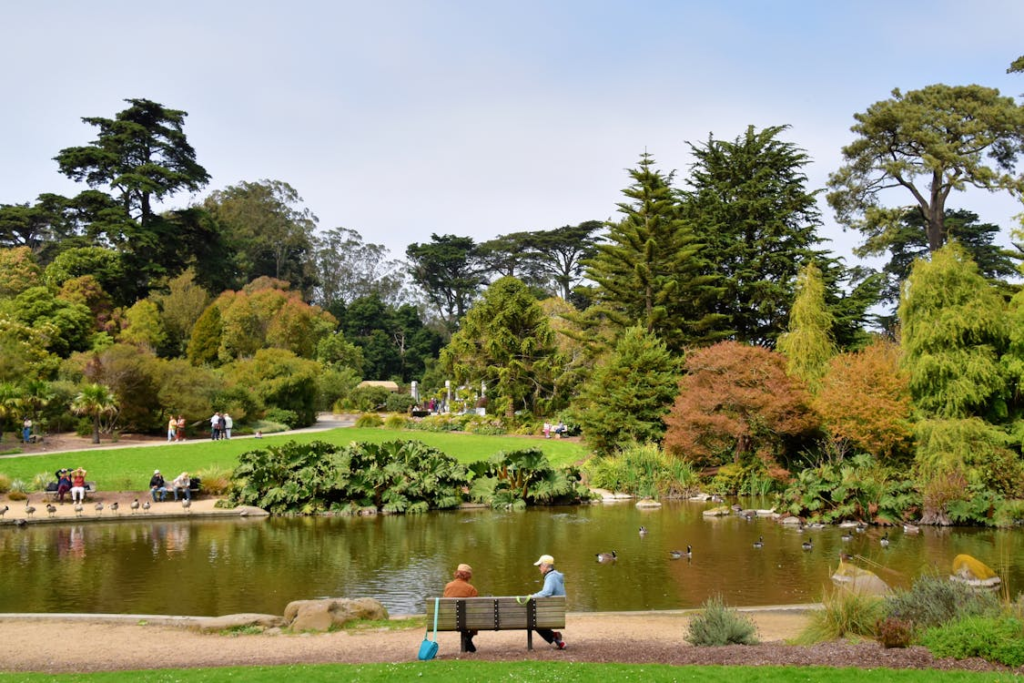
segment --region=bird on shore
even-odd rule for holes
[[[617,554],[614,550],[609,553],[597,553],[596,556],[598,563],[605,563],[614,562],[617,558]]]
[[[189,499],[185,499],[182,501],[182,505],[183,509],[184,509],[190,513],[191,500]]]
[[[880,538],[880,543],[882,547],[888,547],[890,542],[888,536],[888,532],[887,530],[881,539]]]
[[[136,497],[130,505],[130,508],[132,512],[132,514],[136,514],[140,507],[140,504],[138,499]]]
[[[51,503],[47,503],[46,508],[49,518],[53,518],[58,509]]]
[[[763,547],[763,535],[760,535],[758,541],[754,542],[753,544],[753,548],[756,549],[762,549]]]
[[[808,541],[802,543],[802,549],[805,551],[811,551],[813,548],[813,539],[809,539]]]
[[[111,503],[110,508],[111,512],[118,514],[119,507],[119,503],[117,501],[113,501],[115,502]]]
[[[4,518],[3,517],[9,509],[9,506],[5,505],[1,510],[0,508],[0,519]]]
[[[25,512],[27,518],[31,518],[34,513],[35,513],[36,509],[33,505],[32,507],[27,499],[26,502]]]
[[[648,531],[645,526],[640,526],[639,529],[639,535],[641,538],[645,537],[648,533]]]
[[[148,513],[149,512],[151,507],[151,503],[149,501],[145,501],[141,506],[144,512]]]
[[[76,517],[81,517],[85,506],[81,503],[74,503],[74,510],[76,514]]]
[[[100,502],[99,502],[95,504],[94,508],[96,511],[98,515],[102,515],[102,512],[104,508],[104,505]]]

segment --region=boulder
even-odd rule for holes
[[[328,598],[320,600],[307,600],[293,601],[287,605],[284,614],[284,621],[294,631],[320,630],[325,631],[334,626],[339,627],[350,621],[357,620],[388,620],[388,612],[378,600],[370,598],[349,599],[335,598]]]
[[[891,590],[887,584],[871,571],[841,561],[839,566],[831,577],[833,582],[851,591],[862,595],[881,596],[888,594]]]
[[[951,580],[961,582],[971,586],[986,588],[994,588],[1000,584],[1001,580],[992,569],[972,556],[961,554],[955,557],[953,561]]]

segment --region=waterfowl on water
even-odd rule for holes
[[[802,543],[802,549],[805,551],[811,551],[813,548],[813,539],[809,539],[808,541]]]
[[[764,548],[763,547],[763,535],[760,535],[758,541],[757,541],[753,543],[753,548],[758,549]]]
[[[596,553],[597,562],[602,563],[614,562],[617,558],[617,554],[614,550],[609,553]]]
[[[639,529],[639,534],[642,538],[648,534],[648,531],[645,526],[640,526]]]
[[[888,536],[888,532],[887,530],[881,539],[880,538],[880,543],[882,547],[888,547],[890,542]]]
[[[674,550],[670,551],[671,559],[680,559],[684,557],[691,558],[692,556],[692,547],[688,544],[685,551],[679,550]]]
[[[841,535],[841,541],[845,542],[849,542],[853,539],[853,535],[848,532],[846,532]]]

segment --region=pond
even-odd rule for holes
[[[176,521],[136,519],[55,526],[0,527],[0,612],[92,613],[211,615],[250,612],[281,614],[288,601],[324,597],[377,597],[394,614],[422,613],[424,596],[439,594],[458,562],[470,563],[480,595],[515,595],[538,591],[542,580],[532,563],[542,554],[552,554],[566,577],[570,611],[620,611],[692,608],[719,593],[729,605],[748,606],[802,603],[819,601],[842,550],[857,557],[854,563],[872,570],[891,585],[907,586],[914,577],[928,571],[948,575],[953,556],[966,552],[996,569],[1014,596],[1023,582],[1024,539],[1019,530],[925,529],[916,536],[892,529],[888,549],[879,543],[883,530],[874,527],[844,543],[838,528],[798,532],[768,519],[704,518],[705,504],[677,501],[656,510],[640,511],[631,503],[536,509],[518,513],[485,510],[438,512],[423,515],[344,518],[197,519]],[[692,558],[672,559],[671,550],[683,550],[692,545]],[[617,552],[616,562],[598,563],[597,553]],[[765,538],[762,549],[752,547],[760,535]],[[801,548],[810,539],[814,549]]]

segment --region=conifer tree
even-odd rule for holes
[[[812,263],[808,263],[798,278],[797,291],[790,314],[789,331],[779,338],[778,349],[787,359],[787,370],[790,375],[803,380],[814,394],[820,389],[822,378],[828,370],[828,362],[837,353],[831,330],[834,318],[825,305],[825,291],[820,270]]]

